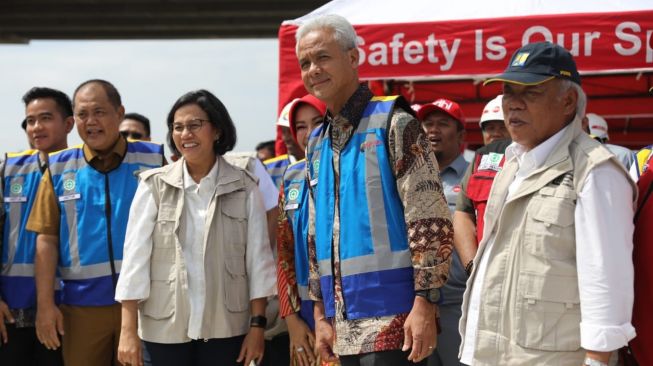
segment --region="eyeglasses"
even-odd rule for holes
[[[194,119],[189,121],[189,122],[185,124],[180,122],[175,122],[172,127],[175,134],[182,134],[185,129],[192,133],[198,132],[202,127],[204,122],[210,122],[209,120],[199,119]]]
[[[142,139],[143,136],[144,135],[138,132],[126,131],[120,131],[120,133],[123,137],[128,138],[135,140],[139,140]]]

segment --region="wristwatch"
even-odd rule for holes
[[[252,316],[250,320],[250,327],[265,328],[267,324],[267,319],[266,317],[262,315],[257,315],[259,316]]]
[[[426,299],[429,303],[433,304],[437,304],[440,301],[441,295],[440,289],[436,288],[432,289],[424,290],[419,290],[415,292],[416,296],[422,297]]]
[[[608,366],[608,363],[605,363],[601,361],[589,357],[585,357],[583,365],[586,366]]]

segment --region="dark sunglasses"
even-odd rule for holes
[[[128,138],[135,140],[139,140],[142,139],[143,135],[140,133],[136,132],[124,131],[120,131],[120,133],[123,137]]]

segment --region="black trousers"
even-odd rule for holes
[[[5,366],[63,366],[63,361],[61,352],[61,348],[54,351],[49,350],[38,341],[34,327],[17,328],[12,324],[5,324],[7,330],[9,342],[5,344],[0,341],[0,365]]]
[[[358,355],[342,356],[339,357],[341,366],[411,366],[413,365],[426,366],[426,359],[418,363],[409,362],[407,358],[410,353],[410,350],[406,352],[399,350],[394,350],[392,351],[386,351],[367,353]]]
[[[205,340],[195,340],[186,343],[172,344],[163,344],[144,341],[143,357],[145,366],[236,366],[242,366],[242,363],[236,363],[245,335],[235,337]]]
[[[270,340],[265,340],[265,350],[263,359],[259,366],[285,366],[290,365],[290,350],[289,333],[283,333],[274,337]]]

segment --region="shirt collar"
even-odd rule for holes
[[[444,171],[450,169],[454,170],[457,175],[462,175],[466,171],[468,163],[464,158],[463,154],[459,154],[457,158],[450,164],[441,171]]]
[[[215,182],[218,174],[218,165],[219,159],[216,158],[216,160],[213,166],[207,175],[200,180],[199,184],[194,181],[190,175],[188,171],[186,161],[183,162],[183,175],[184,189],[192,189],[200,185],[204,182],[209,181]]]
[[[573,123],[570,123],[555,134],[529,151],[525,146],[524,146],[515,142],[511,143],[506,149],[505,156],[507,161],[515,157],[519,165],[519,170],[532,171],[541,167],[552,152],[554,148],[562,138],[566,131],[571,127]]]
[[[331,111],[327,111],[327,120],[344,119],[356,128],[362,117],[363,113],[373,94],[365,84],[360,84],[357,89],[347,101],[339,113],[335,116],[331,114]]]
[[[109,156],[113,154],[121,158],[126,154],[126,147],[127,143],[125,137],[119,136],[117,140],[114,144],[110,152],[105,156]],[[83,151],[86,161],[90,162],[96,158],[101,154],[97,151],[92,149],[85,143],[83,146]]]

